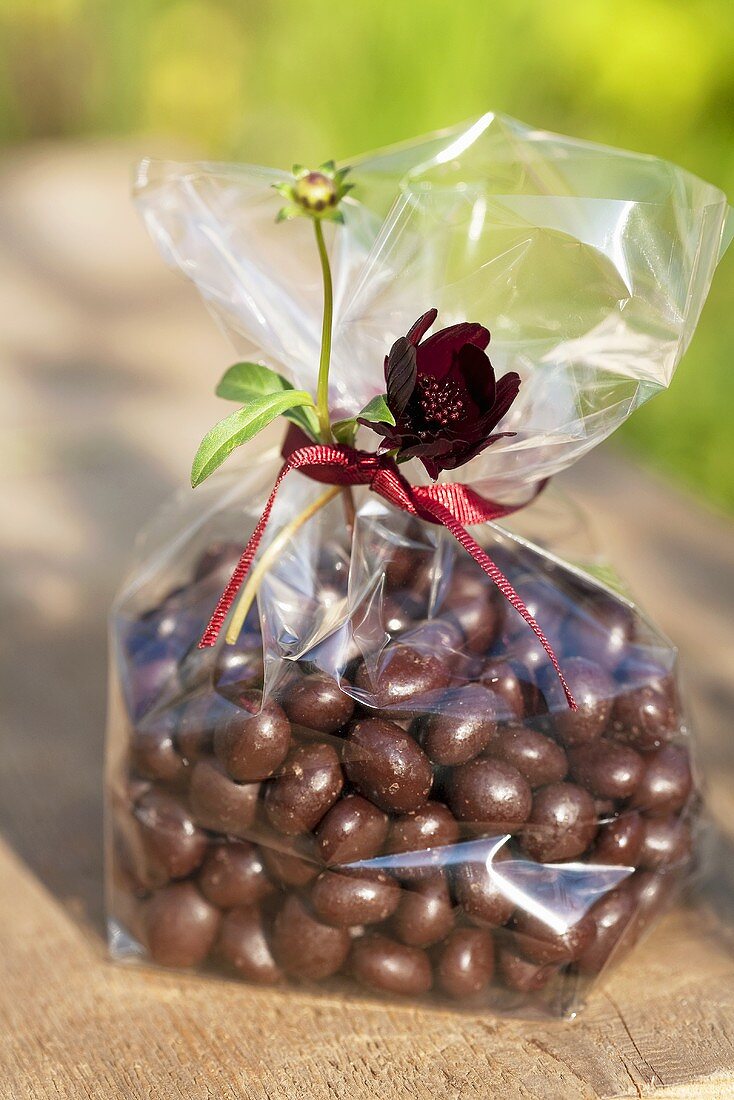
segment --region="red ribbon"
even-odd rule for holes
[[[487,500],[463,484],[434,484],[427,486],[414,486],[407,481],[392,458],[358,450],[347,445],[313,444],[294,450],[288,457],[280,471],[259,521],[218,603],[199,644],[202,649],[215,644],[226,617],[251,566],[268,523],[278,490],[287,474],[293,470],[300,470],[308,476],[337,485],[365,485],[396,507],[420,518],[444,526],[469,553],[536,634],[558,676],[570,708],[576,710],[577,706],[552,647],[543,632],[510,582],[465,528],[466,524],[478,524],[501,518],[519,509],[522,505],[506,506]]]

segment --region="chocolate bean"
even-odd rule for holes
[[[386,920],[396,909],[400,900],[400,888],[393,878],[381,871],[363,868],[324,871],[314,882],[310,896],[311,905],[317,917],[328,924],[344,927],[376,923]]]
[[[627,655],[636,630],[634,612],[622,600],[600,591],[591,595],[576,605],[576,614],[570,616],[564,627],[562,649],[569,654],[582,654],[611,674]]]
[[[543,676],[543,687],[549,707],[553,714],[554,726],[558,735],[567,746],[577,746],[597,740],[607,726],[611,713],[615,690],[612,680],[600,666],[582,657],[570,657],[563,660],[563,672],[578,707],[576,711],[571,710],[567,703],[559,682],[551,671]]]
[[[360,795],[350,794],[337,801],[320,822],[316,831],[320,854],[326,864],[343,864],[370,859],[380,852],[386,840],[389,822],[386,814]]]
[[[534,913],[522,912],[516,915],[514,923],[514,936],[517,949],[527,958],[540,965],[571,962],[579,958],[591,944],[595,935],[595,923],[588,913],[582,915],[573,920],[569,918],[565,927],[561,930],[551,926]]]
[[[333,678],[323,673],[315,673],[301,677],[290,686],[283,701],[283,709],[292,723],[314,730],[329,734],[335,733],[350,720],[354,709],[354,700],[342,690]]]
[[[267,985],[273,985],[282,980],[283,974],[274,958],[265,931],[262,916],[257,906],[233,909],[224,915],[219,933],[218,948],[221,955],[228,962],[247,980]]]
[[[290,752],[277,777],[266,784],[265,803],[265,813],[272,827],[286,835],[296,835],[312,831],[337,799],[343,787],[343,778],[338,755],[330,745],[323,743],[312,742],[298,745]]]
[[[564,780],[568,770],[568,763],[565,752],[556,742],[540,733],[525,726],[511,725],[500,729],[489,745],[487,755],[495,759],[501,760],[517,769],[533,788]]]
[[[533,796],[532,810],[521,838],[521,845],[528,855],[540,862],[553,862],[578,856],[588,848],[596,835],[597,823],[593,800],[586,790],[574,784],[566,782],[551,784],[536,791]]]
[[[168,967],[185,968],[201,964],[210,952],[216,938],[219,927],[220,917],[219,911],[204,898],[193,884],[185,882],[171,884],[156,892],[145,905],[144,915],[146,942],[152,959],[159,965]]]
[[[692,852],[692,840],[690,826],[675,814],[662,817],[649,817],[644,819],[644,834],[639,855],[639,866],[646,870],[668,870],[685,864],[690,860]]]
[[[391,921],[391,929],[397,939],[406,944],[421,947],[427,947],[439,942],[449,933],[454,924],[454,914],[446,877],[443,873],[437,872],[429,877],[420,880],[402,890],[399,904]]]
[[[275,887],[266,872],[259,850],[254,844],[238,840],[218,842],[211,846],[199,872],[197,882],[204,897],[221,910],[256,905],[274,892]]]
[[[569,757],[572,777],[579,783],[584,786],[596,797],[614,799],[622,799],[630,797],[635,791],[642,778],[645,768],[641,755],[631,748],[605,739],[572,750]]]
[[[479,928],[460,927],[451,932],[442,945],[436,966],[437,985],[441,992],[456,1000],[472,1000],[485,991],[491,981],[494,970],[494,946],[491,934]]]
[[[621,865],[635,867],[638,863],[644,839],[645,832],[643,820],[639,814],[633,811],[625,811],[622,815],[600,826],[590,861],[595,863]]]
[[[284,886],[303,887],[307,885],[315,879],[321,869],[315,858],[311,859],[262,845],[260,850],[263,861],[270,876]]]
[[[465,763],[475,757],[487,746],[497,729],[496,712],[496,698],[491,691],[478,684],[469,684],[447,690],[436,704],[436,711],[419,720],[417,726],[418,736],[429,758],[437,765],[452,766]]]
[[[498,951],[497,962],[497,969],[502,980],[507,987],[515,992],[528,993],[537,992],[546,986],[551,978],[558,972],[558,967],[553,965],[541,965],[531,961],[512,948],[505,946],[501,946]]]
[[[426,610],[425,601],[419,599],[409,591],[389,593],[384,596],[381,609],[383,627],[386,633],[394,638],[413,628],[418,620],[422,618]]]
[[[642,750],[655,748],[669,741],[681,726],[676,687],[672,677],[663,670],[643,663],[642,670],[629,661],[619,671],[617,675],[621,685],[617,690],[612,716],[611,728],[615,738]],[[643,677],[645,682],[639,683],[639,677]]]
[[[302,980],[319,981],[331,976],[341,969],[349,952],[351,940],[347,929],[326,924],[317,919],[301,898],[292,894],[286,897],[274,920],[272,940],[273,953],[280,966],[290,975]]]
[[[458,823],[444,803],[428,801],[418,809],[393,819],[385,851],[391,854],[406,854],[405,859],[391,864],[391,870],[400,878],[406,880],[417,880],[427,876],[432,877],[445,861],[445,855],[440,849],[459,841],[460,831]]]
[[[516,902],[502,874],[502,864],[511,857],[506,847],[498,847],[496,842],[488,842],[486,846],[472,846],[468,848],[464,861],[458,862],[453,871],[452,880],[457,901],[472,922],[479,925],[501,926],[509,921],[516,907]]]
[[[432,971],[427,955],[420,948],[403,944],[381,934],[373,933],[357,939],[353,944],[350,959],[350,969],[356,979],[362,984],[376,991],[415,996],[428,992],[432,984]]]
[[[686,803],[691,793],[693,785],[689,756],[684,748],[672,745],[666,745],[644,755],[644,773],[631,799],[631,805],[652,815],[666,815],[680,810]]]
[[[213,673],[213,684],[217,692],[235,703],[243,693],[253,689],[261,689],[264,681],[264,665],[261,635],[257,634],[240,635],[236,646],[224,645],[217,657]]]
[[[260,787],[259,783],[237,783],[228,774],[221,763],[213,757],[200,759],[193,767],[189,792],[189,801],[194,819],[200,826],[213,831],[242,837],[247,835],[256,817]]]
[[[163,714],[143,721],[133,730],[130,747],[132,768],[141,777],[152,780],[157,780],[174,785],[181,785],[188,775],[188,770],[185,762],[177,750],[174,738],[174,715],[168,711]]]
[[[623,890],[612,890],[593,905],[589,912],[589,916],[594,925],[594,934],[588,945],[577,957],[577,967],[582,974],[597,974],[603,969],[617,949],[621,948],[626,938],[635,909],[633,897]]]
[[[255,782],[272,776],[283,762],[290,746],[291,728],[285,713],[279,705],[273,701],[264,702],[260,691],[251,690],[238,695],[239,710],[234,710],[214,734],[214,751],[233,779],[242,782]]]
[[[392,713],[410,713],[423,710],[448,686],[451,673],[437,655],[398,642],[390,645],[375,659],[360,664],[355,673],[354,684],[364,695],[365,704]]]
[[[508,662],[498,658],[491,658],[483,667],[479,676],[479,681],[491,690],[500,700],[497,717],[501,720],[520,720],[523,716],[525,707],[522,682],[517,670]]]
[[[347,776],[362,794],[384,810],[403,813],[417,809],[425,802],[432,784],[433,774],[428,758],[414,739],[394,723],[380,718],[368,718],[357,722],[352,728],[344,746],[344,757]]]
[[[178,799],[161,792],[152,790],[142,795],[135,805],[133,812],[138,823],[150,873],[158,882],[186,877],[199,866],[204,858],[207,847],[206,834],[196,827],[188,810]]]
[[[483,758],[475,759],[452,770],[447,786],[448,804],[459,821],[475,824],[488,831],[515,832],[526,822],[532,806],[532,795],[530,787],[517,769],[501,761]]]

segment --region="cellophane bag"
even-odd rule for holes
[[[579,707],[571,711],[547,654],[524,620],[447,530],[398,510],[364,487],[355,491],[356,519],[348,528],[340,495],[291,536],[282,530],[325,487],[296,471],[283,482],[264,543],[282,539],[236,644],[198,648],[210,614],[266,504],[282,460],[251,448],[243,463],[166,506],[139,541],[136,560],[112,610],[107,782],[109,935],[113,956],[226,975],[265,985],[354,990],[523,1016],[575,1014],[593,982],[628,951],[674,898],[694,867],[700,795],[673,647],[622,589],[554,539],[548,522],[533,542],[494,522],[471,532],[509,579],[550,641]],[[605,438],[641,403],[668,385],[693,331],[732,225],[722,192],[667,162],[543,133],[497,115],[353,161],[354,188],[328,241],[334,271],[335,307],[330,399],[334,413],[350,417],[381,389],[384,351],[431,304],[446,323],[477,317],[491,329],[493,365],[521,375],[520,395],[501,427],[514,433],[442,481],[460,481],[492,500],[529,500],[543,483]],[[305,223],[276,227],[278,172],[246,166],[147,162],[137,171],[137,202],[164,257],[192,278],[242,356],[273,366],[299,387],[314,388],[319,351],[321,290]],[[546,519],[553,509],[542,497],[530,508]],[[409,479],[426,480],[414,461]]]

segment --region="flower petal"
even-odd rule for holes
[[[453,363],[454,357],[465,344],[472,344],[484,350],[490,342],[490,332],[478,323],[464,322],[439,331],[428,338],[418,349],[418,372],[430,374],[439,379],[446,377],[450,373]]]
[[[388,356],[385,368],[385,375],[388,406],[393,415],[397,419],[402,415],[409,401],[415,387],[417,372],[417,354],[415,345],[405,337],[400,337],[393,345]]]
[[[435,321],[438,314],[437,309],[432,308],[421,316],[413,325],[405,337],[409,342],[416,346],[423,337],[427,331]]]
[[[454,377],[467,392],[475,406],[479,416],[482,416],[494,407],[496,396],[495,374],[490,360],[482,349],[468,342],[457,353],[455,359]]]
[[[492,434],[474,445],[458,453],[454,452],[443,461],[443,469],[455,469],[467,463],[477,456],[494,443],[503,438],[515,436],[517,433],[511,431]]]

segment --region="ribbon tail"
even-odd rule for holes
[[[198,648],[205,649],[214,646],[229,611],[249,571],[270,518],[271,512],[279,489],[285,477],[295,466],[292,455],[281,468],[262,514],[220,598],[205,630],[198,644]]]
[[[493,581],[506,599],[518,612],[534,632],[544,649],[554,669],[562,687],[570,709],[576,711],[578,707],[567,682],[561,670],[559,662],[553,649],[537,622],[507,578],[483,549],[445,506],[437,501],[421,497],[420,505],[434,516],[442,525],[446,527]]]

